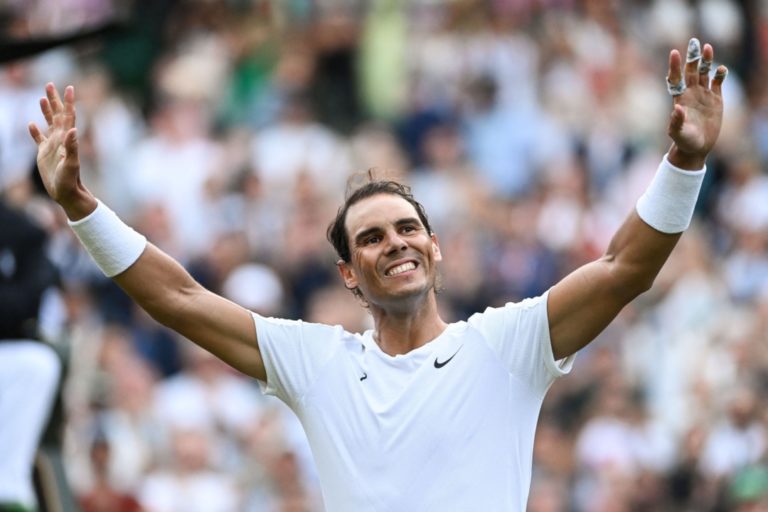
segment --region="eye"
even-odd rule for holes
[[[375,235],[369,237],[364,240],[364,245],[372,245],[377,243],[381,241],[381,237],[379,235]]]
[[[416,226],[410,225],[406,225],[401,228],[401,232],[406,233],[411,233],[417,230]]]

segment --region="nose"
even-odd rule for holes
[[[392,232],[386,235],[386,253],[390,254],[407,249],[407,245],[404,239],[396,232]]]

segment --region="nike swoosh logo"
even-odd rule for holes
[[[451,357],[446,360],[442,362],[439,362],[437,358],[435,359],[434,363],[434,367],[438,369],[442,368],[443,367],[449,363],[456,355],[461,349],[464,346],[462,345],[457,350]]]
[[[364,372],[362,378],[361,376],[359,380],[362,381],[368,378],[368,376],[366,372]]]

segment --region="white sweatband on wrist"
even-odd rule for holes
[[[649,187],[636,203],[636,210],[641,219],[656,230],[669,234],[680,233],[686,230],[690,224],[707,167],[697,171],[686,171],[671,164],[665,155]]]
[[[110,278],[123,272],[135,262],[143,252],[147,242],[145,237],[121,221],[119,217],[101,201],[97,200],[97,208],[87,216],[77,221],[69,221],[69,224],[82,244],[105,275]]]

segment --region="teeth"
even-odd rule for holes
[[[387,276],[392,276],[411,270],[415,269],[416,267],[415,263],[411,262],[408,262],[395,267],[387,272]]]

